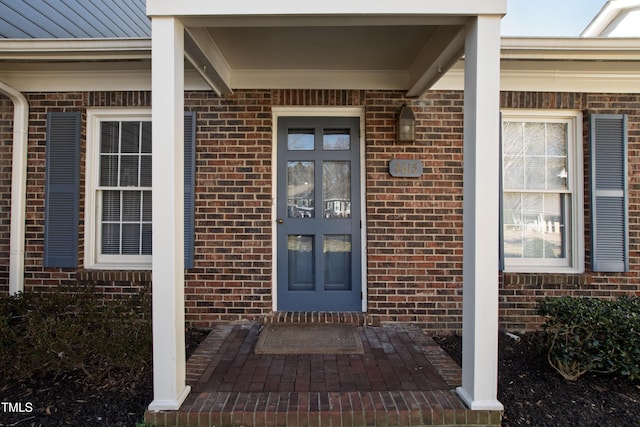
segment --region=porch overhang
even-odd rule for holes
[[[184,56],[213,90],[220,95],[230,94],[235,89],[271,88],[276,89],[362,89],[405,90],[408,97],[419,96],[429,90],[464,54],[465,26],[471,18],[483,15],[503,16],[506,10],[506,0],[489,0],[481,2],[470,0],[403,0],[392,2],[374,2],[363,0],[345,2],[335,0],[312,4],[289,1],[262,3],[258,1],[214,2],[191,0],[176,2],[148,0],[146,13],[152,17],[176,17],[185,28]]]

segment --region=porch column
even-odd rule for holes
[[[174,17],[152,17],[152,93],[153,195],[153,255],[152,259],[153,281],[152,285],[154,400],[149,406],[150,410],[177,410],[191,390],[186,384],[185,344],[184,339],[184,213],[183,194],[184,144],[184,28],[182,23]]]
[[[463,211],[463,352],[462,385],[457,392],[470,408],[476,410],[500,410],[504,408],[497,398],[498,274],[499,180],[499,127],[500,53],[500,16],[484,15],[474,18],[467,26],[465,49],[464,123],[464,192]]]

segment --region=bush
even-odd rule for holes
[[[99,382],[114,369],[139,370],[150,363],[152,347],[150,304],[149,295],[143,292],[121,300],[104,300],[98,297],[91,287],[71,288],[64,287],[53,293],[47,294],[24,293],[0,299],[0,375],[9,378],[19,379],[46,372],[58,373],[71,370],[82,370],[90,381]]]
[[[541,300],[538,306],[538,314],[549,317],[543,325],[548,353],[549,363],[566,379],[575,380],[588,371],[608,373],[616,372],[632,379],[640,379],[640,297],[621,297],[616,300],[606,300],[591,298],[558,297]]]

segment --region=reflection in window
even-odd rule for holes
[[[350,133],[349,129],[339,130],[334,130],[328,129],[324,131],[323,140],[323,150],[350,150]]]
[[[288,133],[287,140],[287,146],[288,150],[303,150],[305,151],[314,150],[315,146],[315,142],[314,129],[290,129]]]
[[[287,217],[292,218],[310,218],[314,217],[314,199],[315,195],[314,174],[314,161],[289,161],[287,164]]]
[[[351,218],[351,188],[350,183],[351,177],[350,162],[346,161],[325,161],[323,164],[323,192],[324,214],[324,218]]]

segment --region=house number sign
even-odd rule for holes
[[[421,160],[405,159],[394,159],[389,162],[389,172],[391,176],[398,177],[420,177],[423,172],[423,166]]]

